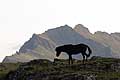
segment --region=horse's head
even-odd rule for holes
[[[61,51],[59,47],[58,47],[55,49],[56,53],[56,57],[58,57],[60,55]]]

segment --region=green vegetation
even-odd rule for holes
[[[48,60],[42,59],[38,60],[34,60],[27,63],[6,63],[0,64],[0,78],[4,78],[7,74],[7,79],[9,80],[13,80],[13,76],[15,79],[16,80],[31,80],[29,79],[36,80],[60,80],[58,79],[63,80],[80,80],[84,78],[85,80],[89,77],[94,78],[94,80],[116,80],[120,79],[120,59],[107,58],[97,57],[93,56],[85,65],[83,65],[81,60],[74,60],[74,64],[72,65],[68,65],[68,60],[61,59],[63,60],[56,59],[52,62]],[[8,77],[9,75],[9,79]]]
[[[20,63],[0,63],[0,80],[6,76],[10,71],[14,71],[15,70],[19,67]]]

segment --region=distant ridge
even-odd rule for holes
[[[51,29],[48,30],[41,34],[33,34],[31,38],[22,45],[19,51],[20,52],[13,54],[15,55],[5,57],[3,61],[4,63],[9,62],[27,62],[34,59],[48,59],[52,61],[54,60],[55,56],[55,50],[54,52],[55,47],[59,46],[60,45],[69,44],[73,44],[84,43],[90,46],[93,52],[92,56],[112,57],[120,58],[120,33],[113,33],[109,34],[105,32],[98,31],[93,34],[91,33],[90,32],[88,28],[84,27],[84,25],[80,24],[79,24],[72,28],[70,26],[66,25]],[[59,57],[62,58],[68,58],[68,56],[64,54],[63,54]],[[81,55],[77,55],[73,57],[81,60]]]
[[[111,52],[115,54],[111,54],[114,56],[112,57],[120,58],[120,33],[116,32],[117,33],[112,33],[110,34],[106,32],[98,31],[93,34],[90,33],[89,30],[82,25],[82,27],[80,24],[75,26],[74,30],[79,33],[79,34],[84,36],[85,37],[93,40],[99,43],[105,45],[103,46],[111,47],[109,48],[113,51]],[[82,34],[85,33],[87,34]],[[77,30],[76,28],[77,26]]]

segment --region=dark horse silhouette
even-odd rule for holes
[[[83,65],[85,60],[87,61],[87,59],[91,54],[92,52],[89,46],[84,44],[76,44],[78,45],[66,44],[68,45],[63,45],[58,47],[57,46],[55,50],[56,52],[56,56],[58,57],[59,56],[61,52],[66,52],[69,56],[69,64],[71,64],[72,63],[73,65],[72,56],[72,55],[81,53],[83,57]],[[88,48],[89,53],[87,54],[86,52]]]

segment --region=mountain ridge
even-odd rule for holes
[[[13,56],[7,56],[3,61],[4,63],[9,62],[14,62],[10,59],[16,60],[17,63],[17,61],[14,57],[16,55],[19,57],[19,55],[26,55],[23,57],[24,58],[20,57],[21,61],[23,58],[23,63],[25,58],[27,62],[28,61],[29,61],[35,59],[43,58],[53,60],[55,56],[55,47],[66,44],[73,44],[84,43],[88,45],[92,48],[93,52],[92,56],[96,56],[109,57],[115,57],[119,58],[120,56],[120,54],[117,52],[120,52],[119,50],[115,51],[116,49],[116,48],[114,49],[114,45],[111,44],[112,40],[110,42],[109,39],[114,38],[117,43],[120,41],[120,38],[119,33],[115,33],[109,34],[107,33],[106,32],[105,37],[103,37],[104,36],[104,35],[102,31],[101,34],[103,36],[99,36],[97,33],[97,35],[90,33],[89,29],[85,27],[81,24],[79,24],[72,28],[70,26],[66,25],[51,29],[48,30],[41,34],[33,34],[31,38],[26,42],[24,44],[20,49],[18,53],[20,54],[14,54]],[[62,58],[67,58],[67,55],[65,54],[63,54],[59,57]],[[80,57],[82,56],[78,55],[73,58],[81,59]],[[109,35],[110,35],[108,39],[107,40],[106,38],[106,34]],[[100,40],[100,39],[102,37],[106,40]],[[29,57],[27,61],[27,58],[28,56],[31,58],[29,60]],[[119,45],[114,42],[114,44],[119,46]],[[20,61],[21,63],[20,59],[18,62]],[[103,43],[104,41],[104,45]],[[111,47],[112,45],[113,47]],[[108,43],[109,42],[111,43]]]

